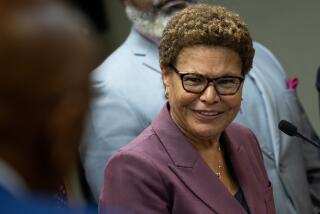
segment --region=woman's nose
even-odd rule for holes
[[[211,82],[203,92],[200,97],[200,100],[203,102],[205,102],[209,104],[216,103],[214,102],[218,102],[220,101],[220,97],[218,93],[215,88],[214,83]]]

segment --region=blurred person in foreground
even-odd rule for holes
[[[2,0],[0,4],[0,152],[0,213],[78,213],[78,209],[73,210],[65,208],[57,207],[53,197],[60,185],[64,183],[64,179],[75,165],[85,115],[89,101],[89,75],[96,62],[95,43],[94,35],[90,33],[85,34],[84,31],[91,32],[90,27],[81,14],[59,1],[39,0],[22,1]]]
[[[132,29],[126,41],[93,72],[92,80],[94,96],[87,124],[87,131],[82,150],[82,159],[85,167],[86,177],[95,196],[97,199],[102,187],[103,170],[108,160],[112,154],[139,134],[143,129],[147,127],[160,111],[166,101],[162,95],[163,87],[161,79],[158,50],[161,33],[172,13],[186,6],[192,1],[165,0],[125,0],[124,2],[127,14],[133,25]],[[279,131],[277,126],[280,120],[285,119],[294,123],[304,135],[318,139],[296,94],[296,87],[289,87],[291,81],[287,76],[285,71],[272,52],[259,43],[254,42],[255,55],[252,68],[245,78],[243,89],[244,93],[241,109],[237,116],[236,121],[250,128],[257,136],[263,155],[268,176],[272,184],[277,213],[283,213],[290,214],[319,212],[320,202],[320,159],[318,151],[308,144],[297,138],[290,137]]]
[[[108,163],[105,170],[104,185],[99,204],[99,211],[103,213],[108,210],[118,210],[142,214],[187,213],[214,213],[229,214],[240,213],[265,214],[275,213],[272,190],[263,162],[263,157],[256,138],[252,131],[238,124],[232,123],[240,108],[242,96],[243,80],[251,68],[254,54],[252,40],[246,25],[240,18],[237,13],[229,11],[222,7],[198,4],[176,13],[165,28],[160,44],[160,63],[167,102],[160,113],[152,123],[136,138],[117,152]]]

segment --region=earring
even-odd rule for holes
[[[164,95],[167,100],[169,97],[169,95],[166,87],[165,90]]]

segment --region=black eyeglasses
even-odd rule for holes
[[[182,83],[182,85],[185,91],[192,93],[200,94],[204,92],[211,82],[212,82],[213,85],[218,95],[226,96],[231,95],[235,95],[238,91],[244,79],[243,77],[235,76],[226,76],[215,78],[208,78],[202,75],[193,73],[181,73],[174,67],[176,66],[171,65],[172,68],[175,72],[180,78]]]

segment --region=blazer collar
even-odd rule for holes
[[[192,192],[211,209],[218,213],[246,213],[242,207],[238,202],[227,190],[218,178],[204,161],[196,150],[175,124],[171,118],[169,111],[169,105],[167,104],[163,109],[161,113],[151,125],[167,152],[173,163],[169,164],[169,168],[177,175],[191,192]],[[233,167],[241,167],[235,173],[240,173],[239,182],[245,182],[247,189],[247,184],[251,182],[250,176],[244,176],[248,172],[247,167],[251,165],[247,163],[248,159],[244,159],[245,163],[242,167],[239,163],[235,165],[234,161],[242,161],[244,155],[238,157],[234,157],[231,159]],[[229,148],[234,155],[235,156],[239,156],[233,153],[239,153],[244,152],[238,144],[233,143]],[[253,198],[254,192],[251,194],[252,188],[248,189],[249,190],[244,191],[245,197]],[[229,135],[227,130],[226,132],[227,140],[226,144],[229,144],[228,137]],[[247,182],[246,179],[250,179]],[[252,202],[250,200],[246,202]]]
[[[262,177],[263,175],[259,174],[261,170],[257,164],[255,157],[256,154],[252,154],[252,148],[248,148],[251,147],[252,139],[251,139],[245,135],[241,131],[235,130],[235,124],[230,124],[223,134],[227,155],[230,159],[234,173],[240,187],[244,193],[245,199],[249,208],[251,213],[261,213],[261,214],[265,212],[264,192],[260,191],[264,189],[265,182]]]
[[[156,72],[161,73],[160,69],[159,58],[159,53],[158,46],[153,42],[147,38],[142,35],[134,29],[132,29],[125,43],[129,48],[133,55],[139,59],[141,61],[142,65],[148,68],[152,71]]]

